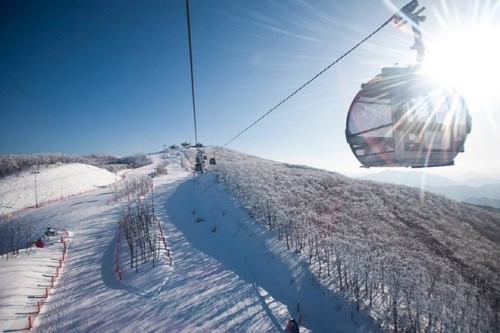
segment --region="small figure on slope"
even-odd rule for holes
[[[49,227],[47,227],[47,230],[45,232],[45,236],[49,237],[50,236],[55,236],[56,234],[55,230],[53,228]]]
[[[288,321],[287,328],[289,332],[294,333],[299,333],[299,325],[296,320],[297,319],[291,318],[289,318]]]

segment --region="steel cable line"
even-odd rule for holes
[[[195,145],[199,144],[198,143],[197,134],[196,108],[195,105],[195,92],[194,81],[193,66],[192,45],[191,30],[190,17],[189,0],[186,0],[186,5],[187,25],[188,39],[189,49],[190,71],[191,85],[192,99],[192,103],[194,123],[195,141]]]
[[[228,141],[222,146],[214,151],[214,154],[218,152],[221,149],[227,146],[263,119],[295,95],[300,91],[311,83],[328,70],[339,62],[373,36],[394,20],[400,18],[400,11],[398,14],[394,14],[381,25],[366,37],[353,46],[353,47],[343,54],[322,70],[294,91],[264,114]]]

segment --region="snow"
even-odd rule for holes
[[[94,190],[99,187],[105,186],[115,182],[115,174],[103,169],[94,166],[83,164],[75,163],[64,165],[55,165],[39,169],[39,174],[36,174],[36,179],[38,202],[40,206],[74,195]],[[12,175],[0,180],[0,215],[8,214],[27,207],[33,207],[36,201],[35,190],[35,175],[29,171],[25,171],[16,175]]]
[[[60,235],[48,239],[45,248],[34,248],[21,251],[18,256],[12,257],[7,260],[6,256],[1,260],[0,281],[2,281],[2,285],[0,289],[0,328],[4,333],[7,329],[28,327],[28,316],[34,317],[36,314],[38,302],[45,302],[45,288],[51,288],[52,278],[55,277],[56,270],[59,266],[59,260],[62,259],[63,245],[59,243]]]
[[[153,160],[156,164],[165,158],[169,163],[169,174],[154,178],[155,213],[160,220],[173,256],[173,266],[169,265],[164,252],[153,268],[151,263],[140,267],[138,273],[128,267],[125,248],[121,246],[121,259],[125,277],[120,281],[114,272],[117,229],[124,203],[112,203],[109,189],[102,188],[37,209],[24,212],[20,218],[33,220],[37,230],[49,224],[59,230],[66,228],[72,232],[71,245],[63,272],[49,298],[34,322],[34,332],[115,332],[284,332],[288,317],[303,318],[301,332],[334,332],[379,331],[373,321],[362,312],[357,312],[340,297],[317,287],[317,283],[306,262],[297,254],[287,251],[274,234],[253,221],[245,210],[216,179],[214,173],[193,177],[193,173],[182,168],[183,158],[182,153],[174,153],[168,156],[154,155]],[[27,324],[27,314],[33,312],[33,301],[28,296],[40,294],[47,281],[47,273],[51,268],[51,259],[59,255],[60,246],[54,245],[10,260],[0,259],[0,331],[22,330]],[[154,170],[152,164],[130,172],[129,177],[145,175]],[[47,180],[45,186],[64,191],[71,184],[53,185]],[[28,196],[19,186],[14,195],[21,197]],[[79,183],[87,181],[81,175],[71,182]],[[149,193],[145,200],[152,200]],[[54,195],[62,195],[54,190]]]

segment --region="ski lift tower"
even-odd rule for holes
[[[205,165],[204,167],[205,161],[205,154],[203,150],[202,149],[198,149],[196,157],[195,171],[199,172],[204,173],[205,169]]]

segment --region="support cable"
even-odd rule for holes
[[[187,25],[188,32],[189,50],[190,67],[192,98],[193,115],[194,121],[195,143],[196,146],[198,144],[197,133],[196,107],[195,104],[195,94],[194,79],[193,68],[192,45],[191,30],[190,23],[190,19],[189,0],[186,0]]]
[[[395,14],[388,19],[381,25],[366,37],[360,41],[334,61],[294,91],[264,114],[244,129],[241,131],[219,148],[215,150],[214,154],[219,150],[229,145],[239,137],[283,104],[300,91],[311,83],[328,70],[339,62],[373,36],[394,20],[400,19],[399,12]],[[407,7],[411,4],[418,3],[414,0],[400,10],[403,14]]]

